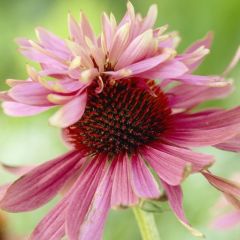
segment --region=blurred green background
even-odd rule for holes
[[[71,11],[76,18],[80,10],[84,11],[89,18],[96,31],[100,32],[100,16],[102,11],[113,12],[118,20],[125,12],[126,0],[111,1],[107,0],[96,1],[66,0],[23,0],[19,1],[11,0],[0,0],[0,28],[1,32],[0,43],[0,88],[6,90],[5,79],[9,78],[22,79],[26,78],[25,65],[28,61],[17,52],[17,47],[14,42],[14,38],[21,36],[26,36],[30,38],[35,38],[33,29],[37,26],[43,26],[63,37],[67,38],[67,13]],[[159,11],[157,26],[168,23],[171,30],[179,30],[182,40],[179,51],[187,47],[190,43],[202,37],[210,30],[215,33],[215,40],[210,54],[198,72],[206,74],[214,74],[221,73],[229,62],[240,42],[240,0],[234,0],[147,0],[143,1],[137,0],[131,0],[137,10],[145,15],[151,3],[157,3]],[[43,162],[58,155],[66,150],[62,143],[58,129],[49,126],[47,120],[50,114],[49,112],[38,116],[25,118],[14,118],[6,117],[0,111],[0,161],[11,164],[31,164]],[[219,196],[216,190],[209,186],[201,176],[192,176],[184,184],[184,202],[187,215],[193,226],[204,232],[209,240],[240,240],[240,227],[226,232],[213,230],[209,226],[209,222],[212,216],[211,209]],[[130,240],[141,239],[131,209],[121,211],[112,211],[108,219],[104,239],[109,240],[125,239]],[[155,214],[162,240],[190,240],[195,239],[177,221],[169,209],[165,207],[162,213]],[[52,203],[34,212],[21,214],[8,214],[10,231],[21,235],[29,233],[41,218],[56,201],[55,199]],[[240,170],[240,162],[239,155],[211,149],[203,149],[203,151],[210,152],[216,155],[217,163],[213,168],[214,172],[228,177],[233,173]],[[212,105],[228,107],[239,105],[240,83],[240,64],[231,75],[236,81],[236,92],[226,100],[210,103]],[[0,179],[3,184],[14,177],[1,171]]]

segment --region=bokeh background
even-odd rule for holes
[[[77,18],[79,11],[83,10],[89,18],[96,31],[100,32],[100,17],[102,11],[113,12],[118,20],[124,14],[126,7],[126,0],[115,1],[109,0],[93,0],[89,1],[79,0],[23,0],[19,1],[11,0],[0,0],[0,90],[6,89],[5,79],[9,78],[20,79],[26,78],[25,65],[29,62],[17,52],[17,47],[13,40],[19,36],[26,36],[34,39],[34,27],[42,26],[67,39],[67,13],[71,12]],[[137,11],[145,14],[150,4],[154,3],[158,4],[159,12],[157,26],[168,23],[171,30],[179,30],[182,40],[179,51],[183,50],[192,42],[202,37],[210,30],[215,33],[215,40],[210,54],[198,72],[205,74],[214,74],[221,73],[229,62],[240,42],[240,0],[147,0],[131,0]],[[58,129],[48,126],[47,120],[50,114],[49,112],[38,116],[25,118],[12,118],[5,116],[0,110],[0,160],[6,163],[15,165],[24,164],[34,164],[46,161],[66,151],[61,139]],[[184,202],[187,215],[193,226],[204,232],[209,240],[240,240],[240,227],[227,231],[217,231],[208,226],[212,216],[212,208],[219,196],[218,192],[214,189],[200,176],[196,175],[189,178],[184,184]],[[109,240],[136,240],[141,238],[131,210],[111,211],[106,227],[104,239]],[[167,206],[163,206],[161,212],[154,214],[163,240],[194,240],[195,238],[188,233],[175,218]],[[53,202],[34,212],[19,214],[9,214],[5,217],[9,220],[8,229],[12,234],[27,235],[57,200]],[[228,177],[235,172],[240,170],[240,155],[206,148],[202,150],[216,155],[217,163],[212,170],[216,173]],[[209,106],[220,106],[227,107],[236,106],[240,101],[240,65],[238,65],[231,75],[236,81],[236,91],[229,99],[208,103]],[[4,183],[15,178],[0,170],[0,182]],[[16,240],[21,237],[15,237]]]

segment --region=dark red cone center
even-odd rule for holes
[[[153,141],[159,138],[162,133],[168,128],[168,124],[170,113],[166,96],[159,90],[155,96],[151,95],[148,91],[137,87],[133,84],[133,81],[119,81],[113,85],[109,84],[105,84],[103,91],[98,94],[93,91],[89,91],[89,96],[85,112],[81,120],[64,130],[67,137],[67,141],[74,145],[76,149],[85,149],[91,154],[105,153],[111,155],[122,153],[132,153],[140,147]]]

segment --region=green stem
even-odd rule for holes
[[[142,236],[142,240],[160,240],[160,238],[155,221],[154,216],[153,214],[140,209],[139,207],[134,207],[133,210],[134,214],[136,219]]]

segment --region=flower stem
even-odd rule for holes
[[[155,221],[154,216],[152,213],[142,210],[138,207],[137,206],[132,208],[136,219],[142,236],[142,240],[160,240],[160,238]]]

